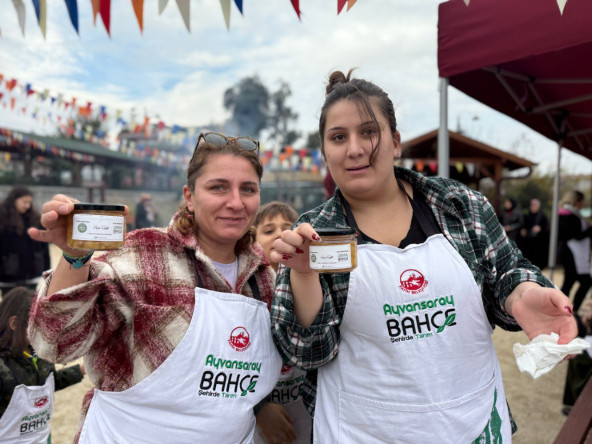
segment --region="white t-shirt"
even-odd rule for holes
[[[212,260],[213,264],[226,280],[231,286],[234,290],[238,274],[238,258],[234,258],[236,259],[231,263],[227,264],[220,263]]]

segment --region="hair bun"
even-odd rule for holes
[[[344,83],[348,83],[350,79],[350,75],[353,70],[349,70],[347,77],[342,71],[335,71],[330,74],[327,86],[326,87],[326,95],[330,94],[334,89],[338,85]]]

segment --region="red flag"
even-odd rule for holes
[[[292,5],[297,14],[299,19],[301,19],[301,12],[299,6],[299,0],[291,0]]]
[[[111,0],[100,0],[99,12],[100,14],[108,34],[110,37],[110,4]]]
[[[340,13],[347,2],[349,0],[337,0],[337,11],[338,15]]]

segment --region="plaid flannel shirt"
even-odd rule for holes
[[[395,167],[395,176],[412,184],[413,188],[423,194],[443,234],[465,261],[470,269],[481,292],[483,303],[490,323],[511,331],[521,330],[514,318],[507,314],[504,309],[505,300],[517,285],[526,281],[536,282],[545,287],[555,286],[537,268],[524,258],[513,242],[508,239],[491,205],[483,195],[456,181],[437,177],[427,177],[403,168]],[[307,379],[302,388],[302,396],[308,410],[313,416],[316,391],[317,369],[328,363],[337,355],[340,338],[340,325],[346,306],[350,273],[319,274],[323,292],[323,305],[314,322],[306,330],[301,326],[294,314],[290,281],[290,269],[280,265],[276,283],[276,290],[271,310],[272,331],[277,348],[285,361],[308,371]],[[334,227],[347,227],[347,222],[338,189],[334,196],[322,205],[302,215],[295,225],[307,222],[315,228]]]

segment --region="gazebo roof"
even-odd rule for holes
[[[459,162],[464,163],[472,163],[481,165],[486,167],[493,166],[497,164],[509,170],[515,170],[520,168],[529,167],[531,168],[537,164],[528,160],[496,148],[463,135],[461,133],[450,131],[450,163],[455,164]],[[429,161],[437,160],[437,143],[438,129],[434,130],[402,143],[402,158],[406,158],[418,160]]]

